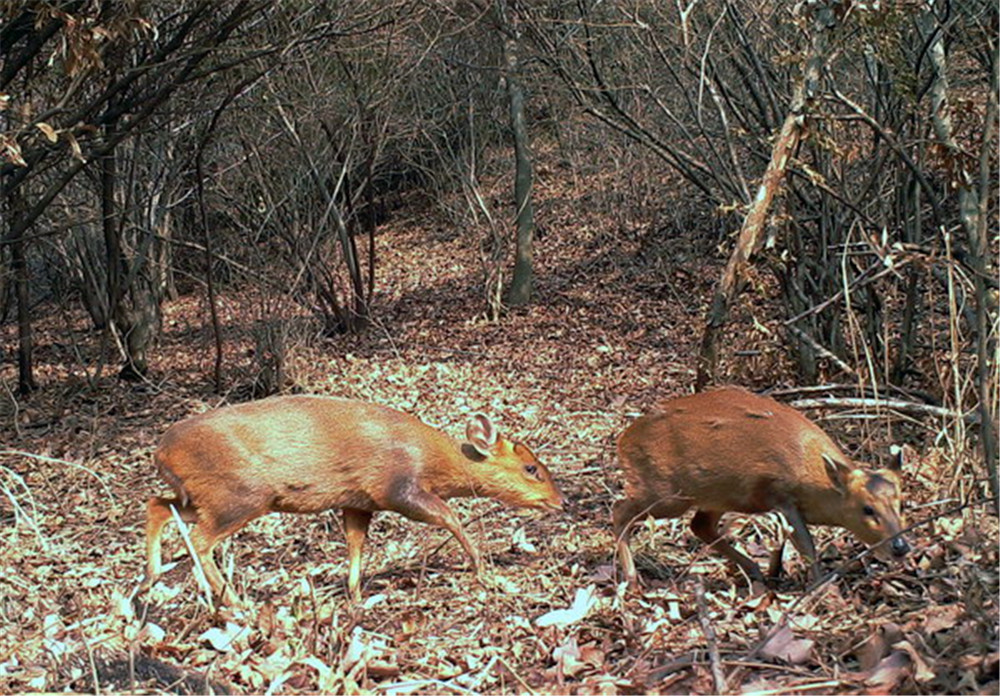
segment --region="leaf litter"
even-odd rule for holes
[[[732,693],[996,693],[998,683],[997,520],[974,507],[934,517],[949,496],[934,468],[949,466],[946,454],[932,446],[919,450],[906,481],[908,499],[915,508],[912,559],[892,568],[867,558],[851,563],[860,548],[843,531],[815,531],[825,568],[843,572],[833,584],[806,595],[807,566],[792,555],[789,575],[776,590],[761,593],[695,541],[684,520],[648,524],[635,535],[636,560],[646,587],[634,594],[619,583],[609,507],[621,488],[614,457],[615,436],[625,425],[661,398],[689,389],[704,300],[723,263],[712,240],[689,231],[683,255],[642,256],[647,238],[606,236],[601,216],[573,203],[586,191],[569,188],[545,208],[547,234],[538,241],[538,302],[493,324],[481,316],[476,238],[437,234],[430,214],[391,224],[382,234],[391,253],[379,272],[376,325],[363,335],[299,341],[290,351],[296,390],[374,400],[409,411],[457,436],[468,412],[485,411],[506,431],[527,442],[553,471],[569,502],[565,515],[524,514],[485,500],[452,503],[487,561],[487,583],[476,583],[458,546],[448,535],[389,514],[378,515],[372,527],[360,611],[349,608],[345,594],[346,557],[339,515],[271,517],[256,521],[221,546],[221,566],[246,605],[242,610],[210,608],[196,583],[177,532],[168,533],[165,546],[178,560],[148,595],[137,591],[144,565],[144,499],[164,490],[149,461],[159,435],[174,421],[237,399],[253,370],[244,357],[253,341],[236,319],[253,316],[261,300],[250,291],[226,293],[228,394],[223,398],[210,392],[211,341],[202,297],[185,296],[165,306],[165,331],[153,367],[156,383],[133,386],[102,377],[88,389],[71,355],[60,353],[58,335],[89,332],[85,316],[56,311],[37,320],[38,344],[52,346],[38,370],[43,390],[3,407],[0,483],[0,692],[42,691],[224,693],[712,693],[719,673]],[[751,366],[729,365],[733,380],[752,388],[771,385],[792,373],[769,344],[779,332],[780,312],[756,297],[753,312],[734,312],[733,348],[765,356]],[[771,517],[735,518],[728,529],[750,553],[763,557],[783,531]],[[850,451],[872,446],[847,424],[828,425]],[[718,664],[708,654],[704,620],[712,625]],[[649,290],[660,283],[684,283],[665,296]],[[693,601],[696,584],[704,583],[704,606]],[[590,186],[615,187],[596,175]],[[599,267],[586,258],[598,250]]]

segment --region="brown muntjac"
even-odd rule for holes
[[[760,567],[719,535],[718,523],[725,512],[758,513],[779,510],[791,526],[793,543],[812,565],[814,577],[820,577],[815,548],[807,524],[841,526],[851,531],[884,559],[904,556],[910,548],[900,533],[903,526],[900,511],[899,459],[890,468],[870,471],[856,467],[820,428],[794,409],[771,399],[731,387],[663,401],[654,412],[638,418],[618,439],[619,460],[625,474],[625,497],[613,506],[613,526],[624,576],[634,588],[638,578],[628,543],[631,526],[644,517],[675,518],[693,507],[696,511],[690,525],[693,533],[720,554],[735,563],[753,580],[764,581]],[[780,548],[772,560],[772,575],[780,569]]]
[[[174,506],[182,519],[193,524],[189,539],[213,591],[224,603],[236,604],[236,596],[211,558],[215,545],[252,520],[270,512],[315,513],[334,508],[343,509],[349,563],[348,588],[352,600],[359,602],[362,551],[373,512],[388,510],[417,521],[439,526],[451,532],[468,555],[478,578],[482,574],[481,560],[445,499],[465,496],[490,497],[513,506],[558,509],[563,501],[550,473],[525,445],[500,436],[486,415],[474,414],[466,426],[466,442],[460,443],[411,415],[363,401],[317,396],[283,396],[232,406],[193,416],[171,427],[163,437],[154,457],[158,470],[177,497],[152,497],[147,504],[147,570],[144,586],[149,587],[161,573],[161,534]]]

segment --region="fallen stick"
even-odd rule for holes
[[[971,412],[966,414],[947,408],[920,403],[895,399],[881,399],[857,397],[825,397],[823,398],[808,398],[791,401],[790,405],[798,409],[811,408],[869,408],[888,409],[947,418],[961,418],[968,423],[974,424],[979,422],[978,414]]]

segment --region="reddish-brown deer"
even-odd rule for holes
[[[560,509],[563,500],[550,474],[525,445],[499,436],[489,417],[475,413],[468,422],[464,444],[410,415],[373,403],[321,396],[286,396],[226,407],[189,418],[169,428],[153,458],[160,473],[177,497],[153,497],[147,504],[147,570],[144,586],[150,586],[161,573],[161,535],[174,506],[182,519],[194,525],[189,539],[213,591],[224,603],[235,603],[237,598],[212,559],[215,545],[254,519],[271,512],[316,513],[334,508],[342,508],[349,560],[348,587],[351,599],[360,602],[362,549],[373,512],[391,510],[414,520],[442,527],[452,533],[469,557],[478,578],[483,572],[480,558],[445,499],[465,496],[490,497],[513,506]]]
[[[693,532],[716,551],[739,566],[753,580],[764,581],[760,567],[719,535],[718,524],[724,512],[758,513],[780,510],[792,528],[792,541],[812,565],[814,577],[819,575],[815,549],[807,524],[841,526],[851,531],[884,559],[906,555],[910,548],[900,533],[903,526],[900,510],[900,461],[874,472],[857,467],[818,426],[787,405],[733,387],[662,401],[653,412],[638,419],[618,437],[619,460],[625,474],[625,497],[613,506],[613,526],[624,576],[634,588],[638,578],[628,542],[632,524],[645,517],[675,518],[692,508],[696,510],[690,526]],[[772,571],[780,570],[780,547],[772,562]]]

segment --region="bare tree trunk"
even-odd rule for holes
[[[891,381],[899,386],[903,384],[916,350],[917,328],[920,315],[921,296],[919,292],[919,280],[922,273],[917,269],[909,266],[906,270],[906,283],[905,300],[896,357],[891,373]],[[921,187],[908,173],[906,180],[900,187],[902,191],[902,202],[899,208],[899,216],[904,222],[904,241],[913,244],[921,244],[923,239],[923,232],[921,208]]]
[[[11,268],[17,305],[18,345],[17,357],[18,367],[18,393],[27,394],[37,389],[33,371],[33,338],[30,308],[30,295],[28,287],[28,271],[23,227],[19,228],[18,223],[24,211],[24,202],[19,188],[12,191],[4,191],[11,227],[19,231],[9,237],[11,253]]]
[[[754,200],[744,221],[734,250],[715,290],[706,320],[699,356],[696,381],[696,391],[715,381],[718,363],[718,340],[720,332],[727,322],[731,303],[740,290],[747,265],[763,243],[765,227],[771,203],[781,185],[789,159],[799,144],[804,128],[809,104],[816,95],[826,55],[829,31],[836,25],[836,17],[830,4],[818,3],[809,7],[813,13],[812,24],[811,50],[805,61],[802,78],[796,87],[788,113],[773,145],[771,157]]]
[[[996,277],[996,267],[991,268],[988,261],[991,257],[988,234],[990,216],[989,197],[991,191],[995,191],[996,174],[991,168],[991,158],[997,133],[998,107],[998,83],[997,66],[1000,61],[1000,52],[994,50],[992,78],[985,119],[986,124],[980,156],[979,207],[974,234],[971,238],[972,263],[975,271],[975,285],[977,328],[976,339],[978,408],[980,415],[983,458],[993,498],[1000,511],[1000,477],[998,473],[998,418],[996,396],[997,385],[996,340],[997,317],[992,315],[986,280]]]
[[[33,373],[33,337],[29,303],[30,295],[28,289],[28,276],[24,240],[19,237],[12,242],[12,268],[14,275],[15,289],[17,300],[17,313],[19,334],[18,355],[18,393],[26,394],[38,388]]]
[[[353,333],[359,333],[367,326],[370,319],[367,302],[364,295],[364,285],[361,266],[356,245],[333,195],[327,192],[329,208],[334,222],[337,236],[340,242],[344,260],[347,269],[353,300],[348,308],[347,317],[347,329]]]
[[[979,165],[979,182],[969,166],[970,162],[954,138],[949,99],[949,88],[944,33],[931,7],[920,16],[920,24],[930,39],[928,54],[934,73],[930,89],[933,127],[937,138],[946,149],[952,176],[951,187],[957,189],[959,218],[970,242],[969,262],[974,272],[975,316],[975,348],[977,360],[977,394],[980,419],[980,438],[986,471],[992,495],[996,501],[1000,492],[997,467],[998,450],[995,413],[993,408],[994,376],[991,361],[990,339],[993,322],[988,301],[986,280],[990,271],[987,259],[989,254],[988,229],[988,198],[993,179],[990,164],[990,155],[996,131],[997,107],[997,53],[995,49]]]
[[[107,281],[108,319],[107,332],[117,331],[121,339],[125,362],[118,376],[126,381],[143,378],[148,371],[144,327],[138,325],[126,304],[126,281],[129,265],[122,248],[121,227],[115,196],[115,191],[118,184],[117,157],[116,148],[109,148],[102,156],[100,162],[100,198],[102,214],[102,227],[105,245]],[[115,140],[115,125],[107,125],[106,138],[110,141]]]
[[[118,191],[128,189],[129,182],[120,180],[118,160],[123,155],[120,147],[109,147],[100,157],[100,200],[105,251],[107,307],[107,336],[118,335],[123,353],[124,363],[119,372],[119,379],[135,381],[144,379],[149,372],[149,350],[158,332],[160,321],[160,300],[162,296],[154,279],[153,254],[155,229],[136,225],[137,235],[126,244],[123,231],[129,228],[124,222],[124,214],[120,205]],[[109,124],[104,132],[108,141],[120,141],[116,124]]]
[[[524,114],[524,92],[518,76],[519,64],[519,32],[515,19],[510,15],[506,0],[498,0],[497,9],[503,33],[503,56],[506,72],[505,77],[509,103],[509,112],[515,152],[515,185],[516,231],[515,263],[507,300],[510,305],[523,305],[530,302],[534,283],[533,261],[534,213],[532,196],[533,176],[532,154]]]
[[[203,155],[209,137],[216,122],[214,119],[212,125],[198,150],[196,158],[196,168],[199,221],[202,230],[205,260],[205,276],[213,338],[215,354],[213,369],[213,377],[216,393],[222,394],[223,386],[222,366],[223,362],[223,342],[218,314],[216,294],[213,273],[213,263],[214,255],[212,245],[212,235],[210,231],[204,198],[204,178]],[[221,108],[216,114],[216,119],[221,112]]]
[[[176,185],[166,186],[151,195],[146,215],[146,226],[154,233],[150,263],[150,274],[157,297],[173,300],[178,297],[175,281],[173,265],[174,217],[171,202],[176,190]],[[176,160],[174,143],[169,139],[165,139],[156,145],[156,156],[165,163],[175,164]]]
[[[121,312],[123,265],[124,267],[114,199],[115,182],[117,174],[116,154],[113,148],[101,157],[101,167],[100,171],[101,193],[102,227],[105,245],[106,285],[109,327],[119,323]],[[108,134],[110,140],[113,129],[109,125]],[[118,326],[123,330],[127,327]]]
[[[8,245],[0,245],[0,324],[5,323],[8,315],[11,303],[10,292],[12,288],[12,272],[10,268]]]

